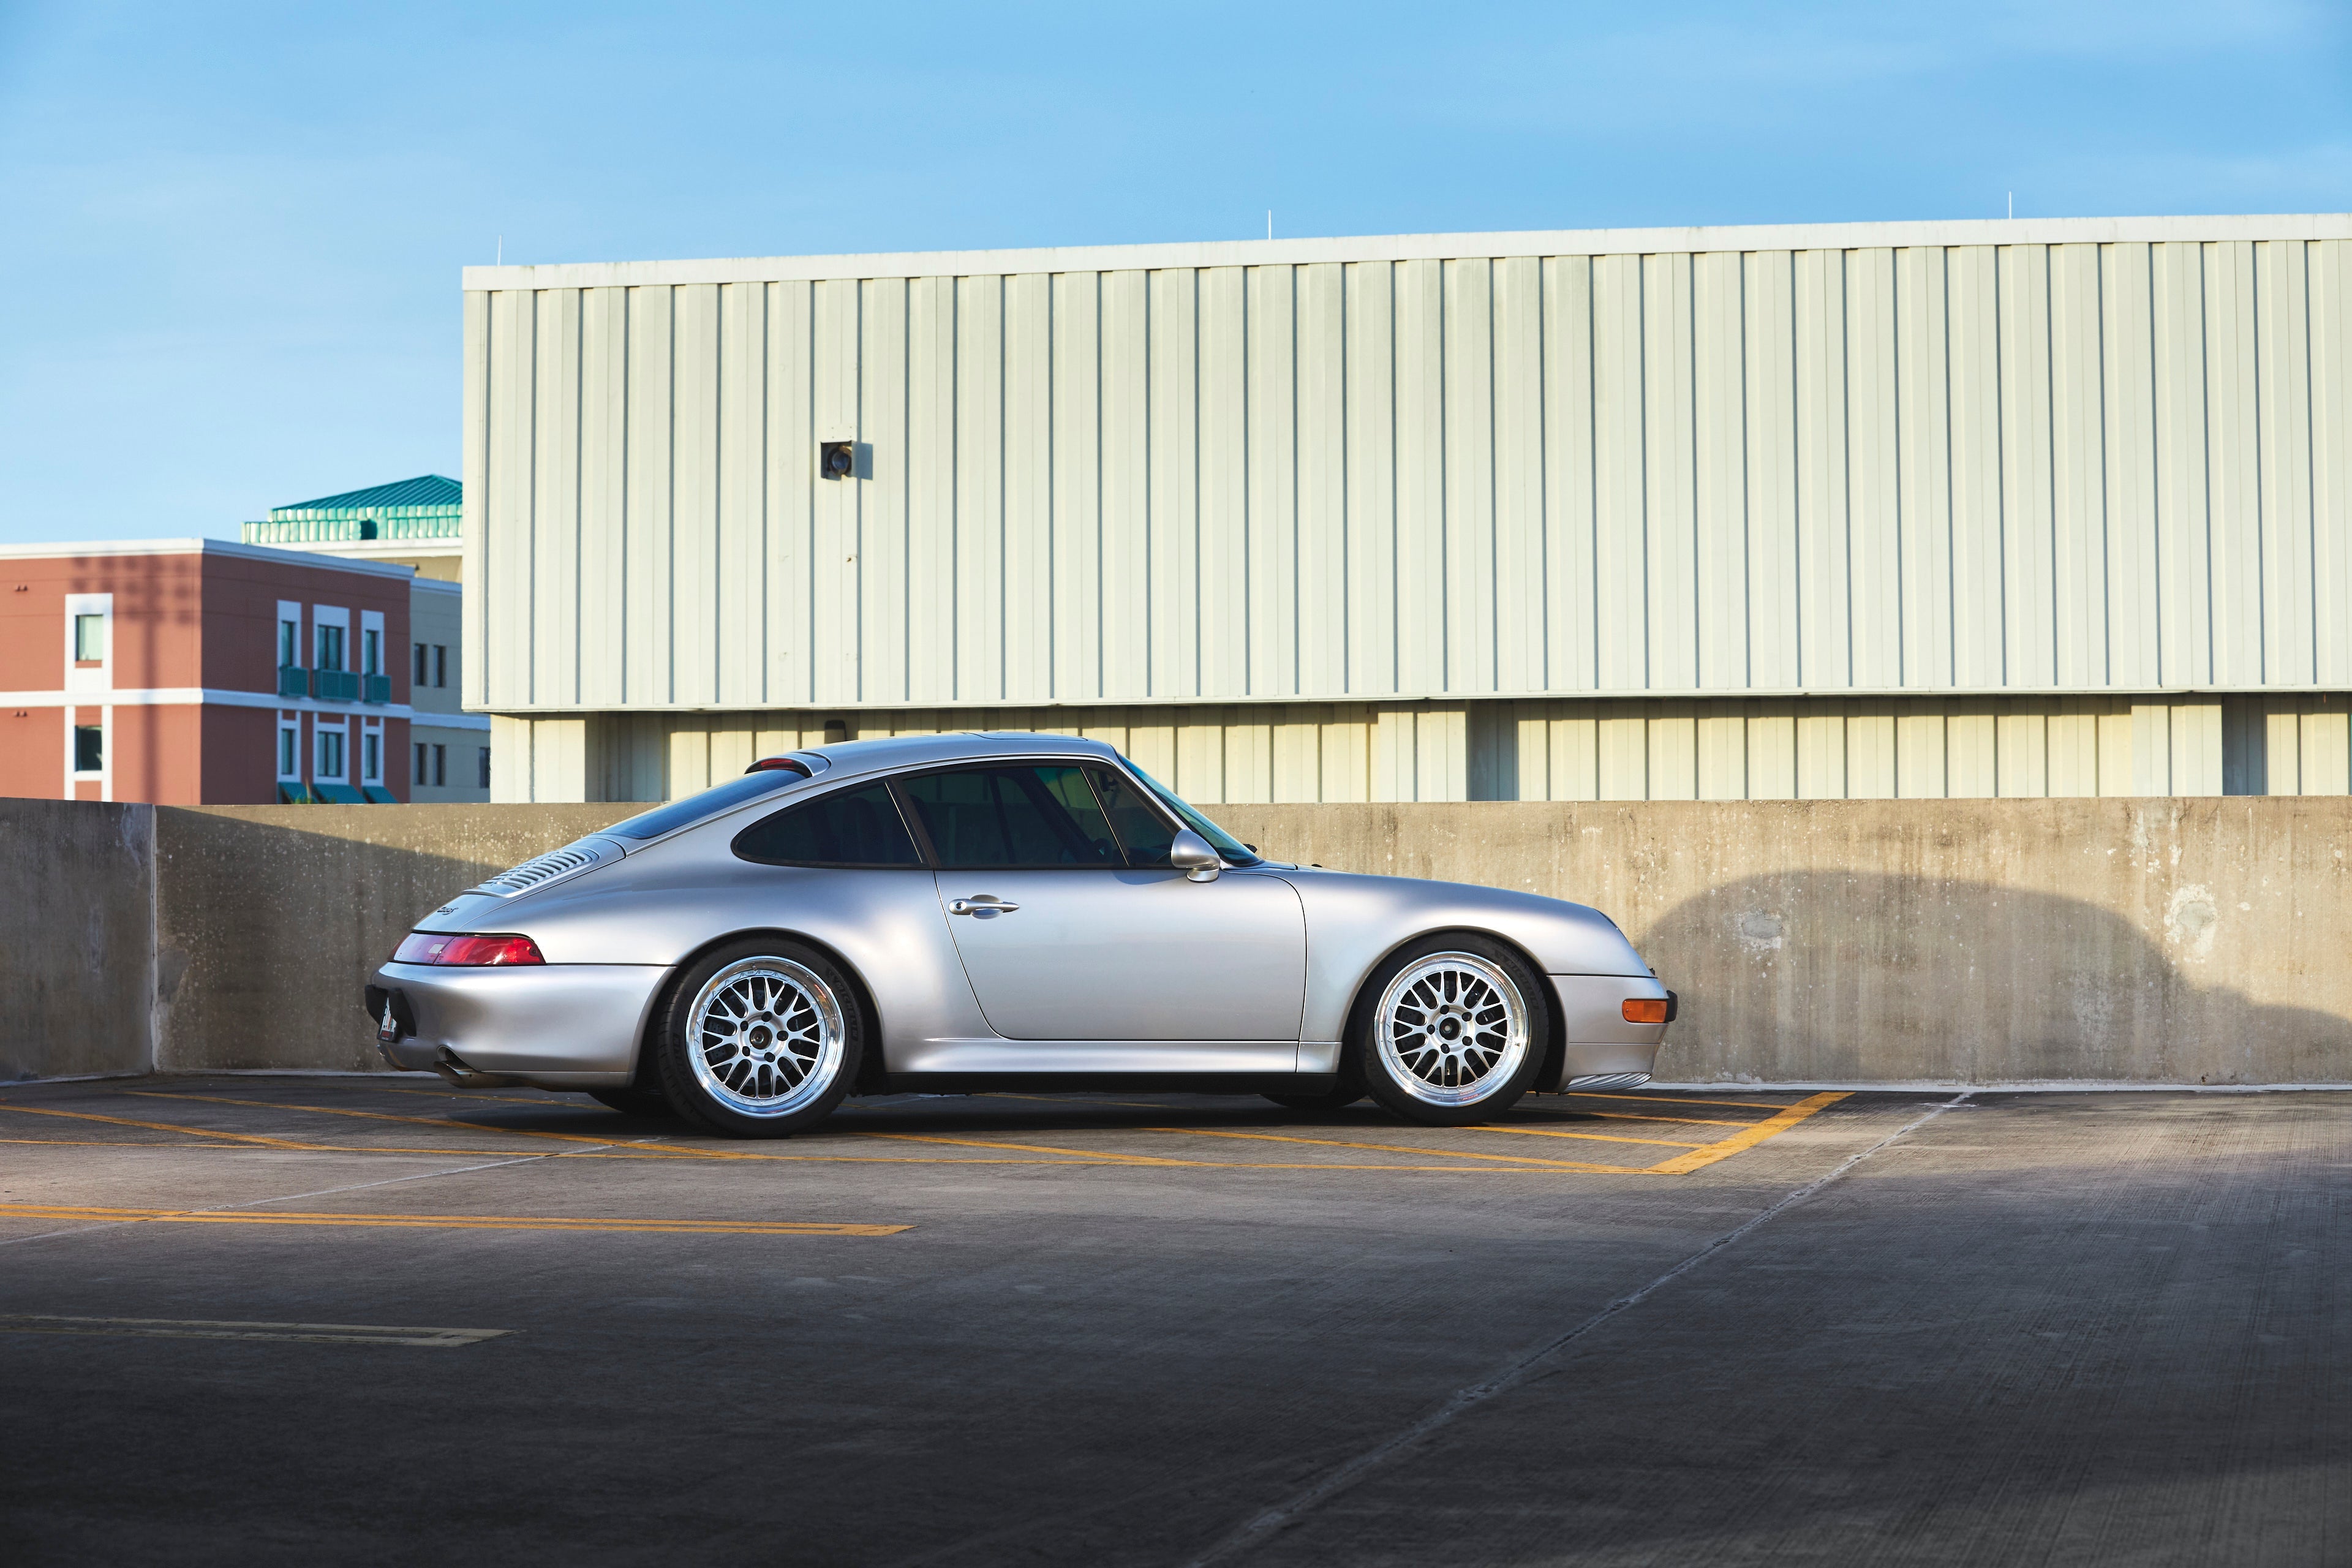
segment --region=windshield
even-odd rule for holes
[[[1230,864],[1243,866],[1259,863],[1261,857],[1238,841],[1129,760],[1127,765],[1185,826],[1203,838]]]
[[[628,819],[602,831],[639,840],[649,839],[803,781],[804,774],[781,770],[763,770],[739,776],[706,791]]]

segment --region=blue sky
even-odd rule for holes
[[[2352,209],[2352,5],[2066,0],[1969,5],[1812,4],[1031,6],[559,5],[0,5],[0,541],[220,533],[278,503],[429,471],[459,471],[459,268],[493,259],[539,261],[1158,241],[1260,236],[1269,206],[1282,236],[1645,225],[1998,216],[2013,189],[2019,216]]]

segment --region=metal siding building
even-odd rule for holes
[[[497,793],[506,798],[660,798],[805,738],[981,726],[1076,730],[1110,739],[1200,799],[1698,798],[2344,792],[2352,784],[2352,216],[1989,222],[1414,237],[1031,251],[477,268],[466,272],[467,700],[499,717]],[[853,479],[818,477],[824,440],[857,443]]]

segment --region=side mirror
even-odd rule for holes
[[[1188,880],[1205,883],[1216,879],[1223,868],[1223,861],[1217,853],[1204,838],[1189,829],[1179,829],[1171,841],[1170,850],[1171,865],[1186,873]]]

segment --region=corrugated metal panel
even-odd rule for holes
[[[842,705],[1403,701],[1508,697],[2306,689],[2352,682],[2352,347],[2346,238],[2252,237],[2246,219],[2057,243],[1973,225],[1864,245],[1645,252],[1490,251],[1253,261],[1118,269],[793,274],[768,262],[663,282],[659,268],[563,269],[561,286],[468,295],[467,494],[478,705],[505,712]],[[1811,744],[1791,731],[1792,790],[1816,767],[1887,793],[1907,787],[1895,741]],[[1596,789],[1675,767],[1647,742],[1595,752]],[[817,478],[817,442],[856,439],[856,478]]]

